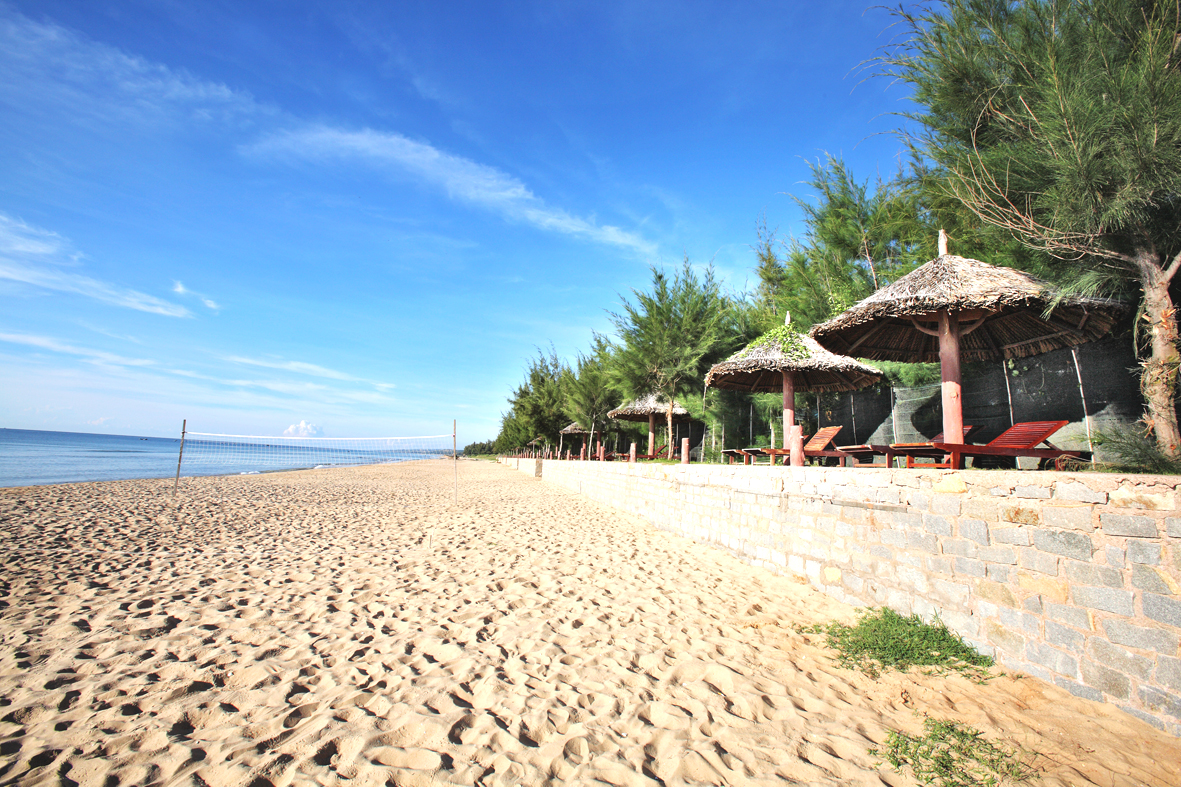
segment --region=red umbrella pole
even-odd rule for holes
[[[958,316],[942,310],[939,314],[939,353],[940,357],[944,440],[949,443],[963,444],[962,389],[960,361],[960,329]]]
[[[791,428],[795,423],[795,416],[794,397],[795,393],[793,372],[789,370],[782,371],[783,389],[783,447],[786,449],[790,448],[790,436]]]
[[[647,451],[647,456],[653,456],[655,449],[654,441],[655,439],[655,414],[650,412],[649,417],[648,444]]]

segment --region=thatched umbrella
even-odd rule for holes
[[[583,436],[583,441],[585,446],[586,435],[591,433],[579,425],[574,421],[566,427],[560,430],[559,456],[561,454],[563,447],[564,436],[569,435],[574,436],[576,435]]]
[[[648,394],[625,404],[607,414],[609,418],[639,422],[647,421],[649,425],[648,445],[647,454],[651,455],[655,448],[655,419],[657,415],[667,416],[669,409],[668,402],[660,400],[656,394]],[[672,423],[682,423],[692,420],[689,411],[674,400],[672,404]]]
[[[948,443],[963,443],[963,433],[960,362],[1025,357],[1096,340],[1109,332],[1124,306],[1108,299],[1067,296],[1055,301],[1057,294],[1050,283],[1020,271],[948,254],[945,234],[941,231],[939,256],[828,321],[813,327],[810,334],[829,350],[868,359],[910,362],[941,362],[944,436]]]
[[[878,382],[882,375],[880,371],[852,358],[831,353],[810,337],[791,330],[789,313],[784,325],[766,333],[726,360],[712,367],[704,380],[707,386],[752,392],[783,392],[783,446],[789,448],[790,429],[795,423],[794,395],[797,390],[818,392],[855,390]]]

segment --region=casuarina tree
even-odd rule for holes
[[[1179,366],[1178,327],[1170,286],[1181,264],[1181,2],[1141,0],[949,0],[940,4],[895,12],[909,35],[880,59],[885,72],[913,85],[918,131],[911,137],[917,150],[945,174],[944,188],[985,222],[1010,231],[1018,240],[1061,261],[1066,275],[1091,293],[1138,287],[1149,341],[1142,365],[1142,388],[1147,404],[1146,424],[1154,431],[1158,447],[1172,456],[1181,453],[1181,436],[1173,403]]]

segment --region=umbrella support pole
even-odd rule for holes
[[[939,314],[939,352],[940,358],[944,440],[949,443],[963,444],[962,385],[960,358],[960,329],[958,316],[942,310]]]
[[[795,397],[794,376],[791,371],[785,370],[782,373],[783,407],[783,448],[790,449],[791,429],[795,424]]]

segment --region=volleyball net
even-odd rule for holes
[[[454,434],[406,437],[350,438],[288,436],[281,437],[220,434],[184,431],[178,461],[178,475],[205,475],[266,472],[382,464],[453,457]]]

